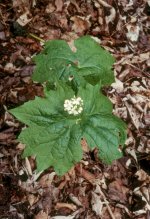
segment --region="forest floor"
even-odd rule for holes
[[[150,219],[150,105],[150,32],[149,28],[150,0],[109,0],[105,1],[101,0],[26,0],[22,1],[18,0],[0,0],[0,131],[0,219],[75,219],[128,219],[132,218],[143,219]],[[63,39],[69,42],[83,35],[89,35],[94,36],[97,41],[116,58],[114,69],[116,81],[112,86],[106,89],[106,93],[112,102],[114,107],[113,113],[123,119],[128,124],[128,138],[126,142],[126,147],[124,151],[124,157],[116,161],[111,165],[104,165],[97,157],[96,150],[86,152],[82,161],[63,177],[58,177],[52,168],[39,174],[35,173],[35,160],[32,158],[22,159],[21,154],[23,150],[23,145],[17,141],[17,137],[23,126],[8,113],[7,109],[15,107],[42,94],[42,85],[32,82],[31,77],[34,67],[31,57],[42,50],[42,44],[38,38],[45,40],[59,39]]]

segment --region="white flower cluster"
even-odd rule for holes
[[[80,114],[83,110],[83,100],[79,97],[75,97],[75,96],[69,100],[65,100],[64,105],[64,110],[68,112],[68,114],[76,115]]]

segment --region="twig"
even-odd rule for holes
[[[79,173],[81,174],[83,178],[87,180],[93,185],[95,185],[96,178],[95,178],[94,174],[90,173],[90,172],[83,169],[83,167],[81,171],[80,166],[77,166],[76,168]],[[104,194],[101,189],[99,185],[97,183],[98,189],[99,187],[99,192],[102,196],[104,200],[104,204],[105,203],[109,213],[112,219],[116,219],[110,207],[109,206],[108,202],[105,195]]]
[[[39,41],[43,43],[45,43],[45,40],[44,40],[37,36],[31,33],[29,33],[29,37],[30,36]]]
[[[143,73],[144,73],[143,70],[130,63],[126,62],[126,64],[134,68]]]
[[[105,195],[102,191],[100,187],[99,186],[99,191],[101,195],[102,195],[107,208],[110,215],[112,219],[116,219],[109,205]]]
[[[9,173],[11,172],[6,173],[4,172],[0,172],[0,174],[7,175],[14,175],[14,173]]]

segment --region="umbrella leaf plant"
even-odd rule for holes
[[[88,144],[91,149],[97,147],[99,152],[100,159],[105,163],[110,164],[114,160],[122,157],[122,152],[118,146],[124,146],[126,138],[126,126],[124,122],[112,114],[112,104],[108,98],[102,94],[101,89],[104,85],[110,85],[114,80],[114,76],[112,70],[112,66],[114,59],[109,53],[102,48],[89,36],[84,36],[74,41],[75,51],[73,52],[65,41],[61,40],[54,40],[46,42],[44,50],[38,55],[34,59],[36,67],[32,77],[34,81],[43,83],[44,89],[44,97],[35,97],[35,99],[27,102],[20,106],[8,111],[12,114],[20,121],[26,125],[18,137],[19,141],[26,145],[23,155],[23,157],[34,155],[36,156],[37,170],[41,171],[53,166],[58,175],[62,175],[68,171],[73,166],[82,159],[83,154],[81,144],[81,139],[85,138]]]

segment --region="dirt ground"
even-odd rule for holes
[[[0,219],[85,219],[150,219],[150,28],[150,0],[144,0],[43,0],[12,0],[0,0]],[[23,125],[10,115],[7,110],[43,94],[42,85],[32,82],[31,77],[34,67],[32,56],[40,52],[43,45],[42,40],[63,39],[69,42],[83,35],[91,35],[102,46],[113,54],[116,59],[114,70],[116,81],[109,87],[105,88],[105,92],[112,102],[114,107],[113,113],[124,120],[128,126],[128,136],[123,158],[113,162],[112,166],[103,164],[97,157],[97,150],[87,151],[84,155],[83,160],[72,169],[64,177],[58,177],[52,168],[39,174],[35,173],[35,161],[33,156],[22,160],[21,156],[24,146],[16,140],[21,130]],[[81,143],[86,149],[86,142]]]

